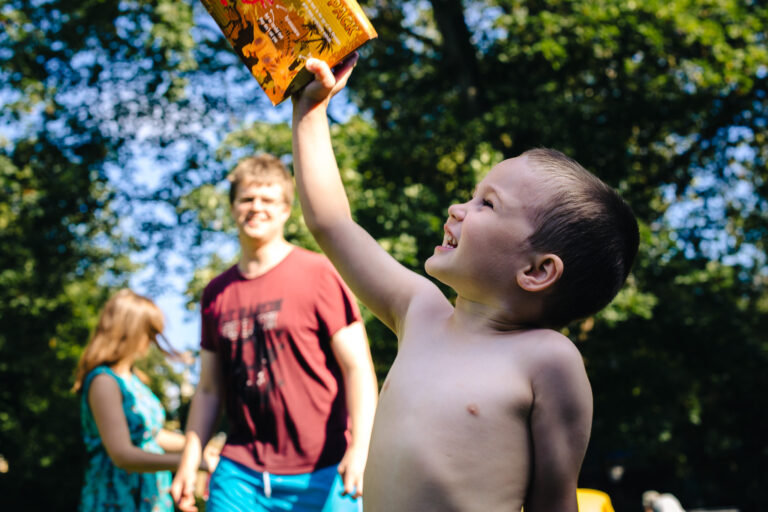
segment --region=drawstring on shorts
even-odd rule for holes
[[[264,493],[266,498],[270,498],[271,496],[271,483],[269,477],[269,473],[265,471],[264,473],[263,471],[263,477]]]

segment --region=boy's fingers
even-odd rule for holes
[[[309,58],[306,63],[306,67],[324,87],[330,89],[335,85],[336,79],[327,64],[322,60],[314,58]]]
[[[333,68],[333,72],[337,78],[349,73],[356,64],[359,58],[359,54],[355,51],[348,55]]]
[[[359,56],[357,52],[353,52],[342,61],[335,66],[333,70],[336,82],[338,86],[337,89],[343,88],[348,80],[358,60]]]
[[[343,87],[359,58],[358,52],[353,52],[331,69],[327,63],[317,58],[311,57],[307,60],[305,65],[308,71],[312,72],[317,80],[327,89],[331,89],[338,84],[340,89]]]

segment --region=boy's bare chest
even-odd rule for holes
[[[397,357],[382,387],[382,400],[388,394],[398,401],[400,407],[422,407],[428,405],[433,414],[448,417],[468,414],[472,417],[495,421],[514,421],[518,418],[527,416],[532,400],[532,393],[524,354],[519,353],[516,349],[497,342],[483,343],[457,340],[423,339],[412,343],[404,339]]]
[[[412,503],[431,503],[435,506],[426,510],[491,510],[514,503],[523,495],[527,480],[529,445],[528,419],[532,402],[532,393],[523,355],[502,343],[464,343],[455,339],[423,338],[414,342],[404,339],[396,359],[382,387],[369,460],[372,493],[376,498],[390,500],[394,489],[399,488],[397,495]],[[381,510],[394,510],[402,504],[388,502]],[[474,488],[466,497],[457,490]],[[436,496],[442,496],[449,501],[435,503]],[[481,487],[483,499],[477,502],[477,492]],[[422,496],[423,489],[432,489],[428,496]],[[366,468],[366,482],[370,478]]]

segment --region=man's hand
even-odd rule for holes
[[[209,474],[213,473],[219,461],[221,449],[221,445],[215,442],[211,441],[207,445],[203,451],[202,456],[204,463],[205,461],[206,468]]]
[[[196,476],[197,470],[194,468],[180,468],[173,480],[171,488],[171,495],[178,508],[182,512],[197,512],[197,510],[194,493],[195,492]]]
[[[341,475],[344,486],[344,495],[348,495],[356,499],[361,497],[363,493],[363,474],[367,458],[367,453],[360,453],[362,451],[349,447],[338,466],[338,471]]]
[[[291,98],[295,106],[301,104],[309,109],[320,104],[327,105],[331,98],[344,88],[359,57],[357,52],[353,52],[331,70],[327,63],[316,58],[310,58],[306,61],[305,68],[315,75],[315,79]]]

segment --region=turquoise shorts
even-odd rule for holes
[[[275,512],[280,511],[303,512],[362,512],[362,500],[342,495],[343,483],[335,465],[309,473],[294,475],[276,475],[269,473],[256,471],[222,456],[210,480],[208,500],[206,504],[206,512]]]

